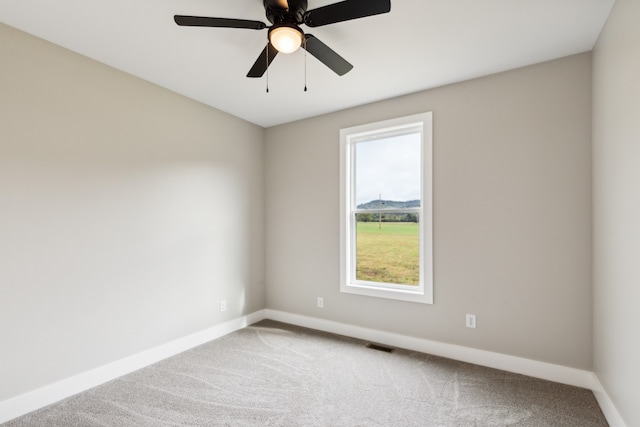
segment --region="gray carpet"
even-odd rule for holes
[[[586,390],[400,349],[390,353],[367,348],[364,341],[318,332],[271,321],[264,321],[93,389],[6,423],[3,427],[38,426],[371,426],[564,426],[591,427],[607,425],[592,393]]]

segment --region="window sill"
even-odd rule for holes
[[[430,291],[424,292],[424,289],[418,289],[414,291],[409,289],[397,289],[385,288],[374,286],[370,286],[363,284],[342,284],[340,290],[343,293],[380,298],[410,302],[428,304],[432,304],[433,302]]]

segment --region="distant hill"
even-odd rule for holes
[[[420,200],[403,201],[379,200],[372,200],[372,201],[358,205],[356,209],[390,209],[415,208],[420,207]]]

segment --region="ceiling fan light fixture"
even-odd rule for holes
[[[278,52],[287,54],[295,52],[302,44],[303,34],[301,30],[292,26],[279,26],[271,29],[269,33],[269,41]]]

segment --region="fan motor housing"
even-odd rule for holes
[[[296,24],[302,23],[304,20],[304,16],[306,12],[308,4],[307,0],[289,0],[286,2],[288,5],[288,9],[283,9],[282,4],[282,0],[263,0],[263,6],[264,4],[267,19],[273,24],[280,24],[284,22],[288,22]]]

